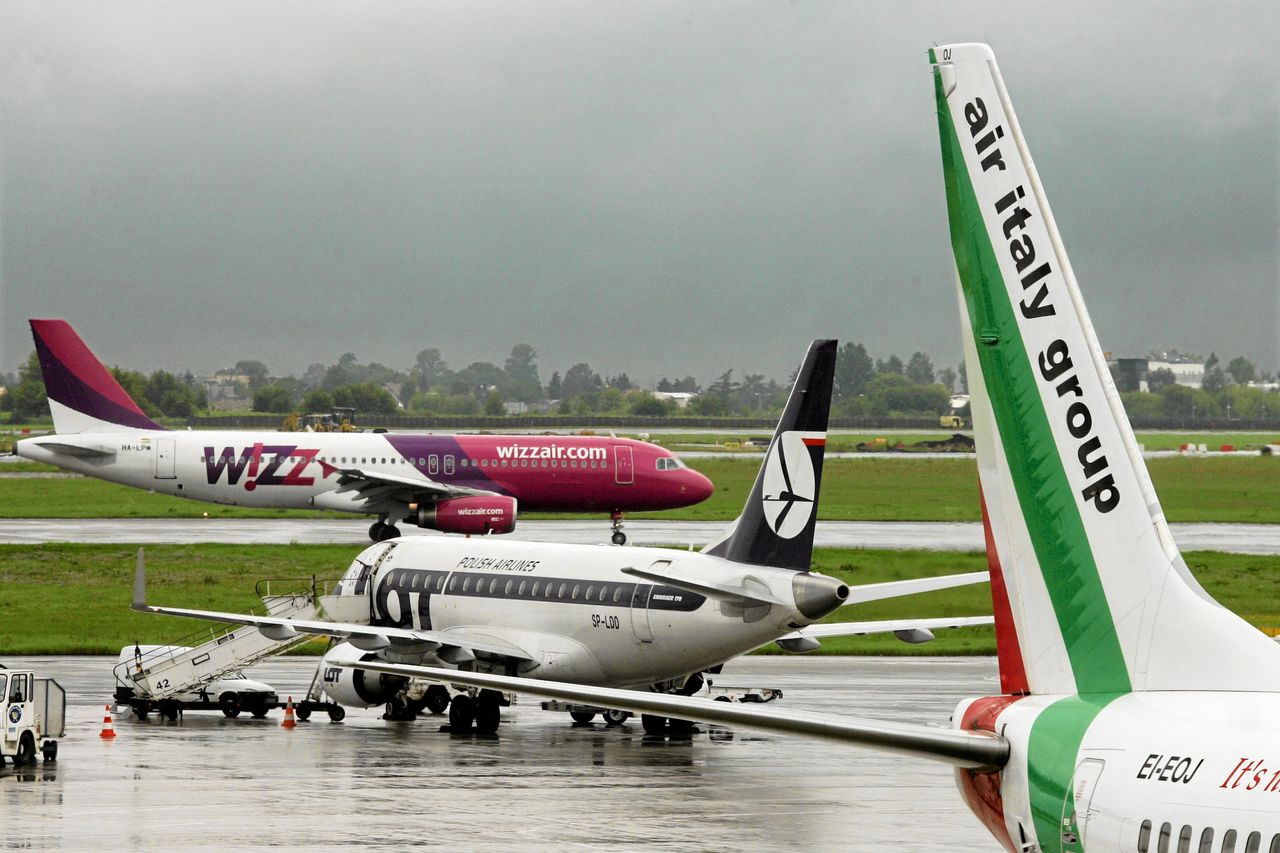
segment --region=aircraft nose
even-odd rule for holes
[[[691,503],[699,503],[709,498],[715,492],[715,487],[708,477],[696,471],[689,470],[683,489],[685,496],[689,498]]]

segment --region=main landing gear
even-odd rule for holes
[[[622,531],[623,523],[623,515],[621,511],[616,510],[611,513],[612,531],[611,542],[616,545],[625,545],[627,541],[627,535]]]
[[[382,542],[399,536],[398,528],[393,524],[387,522],[385,515],[373,523],[369,530],[369,537],[374,542]]]
[[[500,714],[503,701],[502,693],[491,690],[481,690],[475,697],[465,693],[454,696],[449,706],[449,729],[452,734],[465,734],[473,732],[483,735],[494,735],[500,726]]]

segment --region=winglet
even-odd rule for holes
[[[753,488],[740,516],[725,536],[705,549],[707,553],[742,563],[808,571],[810,567],[837,348],[836,340],[816,340],[809,347]]]
[[[138,547],[133,596],[131,608],[138,611],[144,611],[148,609],[145,600],[145,565],[144,548]]]

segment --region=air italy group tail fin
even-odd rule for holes
[[[1001,662],[1006,690],[1037,693],[1122,693],[1134,690],[1280,690],[1280,647],[1210,598],[1189,573],[1173,541],[1098,342],[992,51],[981,44],[954,44],[931,50],[952,244],[957,269],[965,355],[991,563]]]
[[[836,340],[816,340],[810,346],[745,507],[726,536],[706,548],[705,552],[737,562],[806,571],[810,567],[837,348]]]
[[[31,319],[30,323],[56,432],[62,434],[164,429],[150,419],[90,350],[67,322],[55,319]]]

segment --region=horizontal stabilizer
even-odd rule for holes
[[[115,456],[115,451],[104,447],[45,440],[38,440],[33,442],[34,446],[57,453],[78,458],[103,458]]]
[[[804,735],[900,754],[926,758],[969,769],[994,769],[1004,766],[1009,756],[1009,743],[993,734],[889,722],[837,715],[775,709],[755,704],[730,703],[673,695],[578,685],[540,680],[370,661],[350,664],[359,669],[507,692],[520,692],[571,703],[586,704],[713,724],[743,726],[769,732]]]
[[[622,573],[663,584],[718,600],[727,600],[748,605],[777,605],[789,608],[789,604],[763,590],[748,590],[744,588],[714,583],[706,580],[696,580],[672,574],[633,568],[622,568]]]
[[[989,582],[989,575],[986,571],[888,582],[850,587],[849,598],[844,602],[845,606],[975,584]]]
[[[787,640],[810,638],[816,639],[849,636],[859,636],[880,633],[894,633],[918,630],[927,631],[950,628],[992,625],[994,621],[994,616],[970,616],[966,617],[949,617],[851,622],[819,623],[811,625],[778,639]]]

